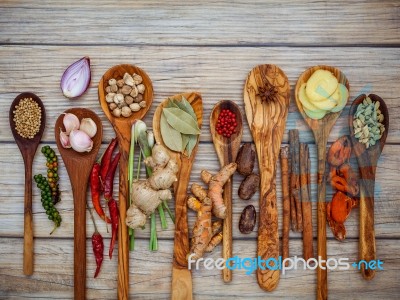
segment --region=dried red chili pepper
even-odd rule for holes
[[[115,138],[113,138],[104,153],[102,160],[101,159],[100,177],[103,185],[105,184],[106,177],[112,160],[112,155],[115,148],[117,144],[117,139]],[[104,187],[104,186],[101,186],[102,190]]]
[[[119,162],[120,157],[120,153],[116,154],[109,167],[107,174],[105,178],[104,185],[104,196],[106,200],[110,200],[112,198],[113,192],[113,187],[115,172]]]
[[[91,193],[92,203],[95,210],[100,217],[108,223],[111,223],[111,220],[107,217],[106,217],[103,209],[100,203],[101,184],[100,181],[100,170],[101,166],[100,166],[99,162],[95,162],[92,169],[90,177],[90,181]]]
[[[95,258],[97,267],[95,272],[94,277],[95,278],[98,276],[103,260],[104,244],[103,239],[100,233],[97,230],[93,233],[92,238],[92,245],[93,251]]]
[[[110,198],[109,202],[108,200],[108,205],[110,213],[112,224],[112,237],[110,243],[109,254],[110,260],[112,257],[112,255],[115,244],[117,238],[119,221],[119,212],[117,202],[112,198]]]

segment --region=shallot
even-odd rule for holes
[[[63,93],[65,97],[70,98],[75,98],[81,96],[88,88],[90,83],[91,77],[90,61],[89,57],[84,57],[70,65],[65,71],[62,76],[60,86]]]

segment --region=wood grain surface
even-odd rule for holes
[[[270,291],[275,290],[279,282],[280,273],[279,269],[275,268],[279,255],[278,211],[277,206],[276,183],[276,176],[277,162],[280,150],[283,134],[285,130],[287,116],[290,98],[290,87],[287,77],[282,69],[275,65],[258,65],[251,70],[248,75],[244,87],[244,99],[246,116],[255,144],[259,166],[260,180],[260,191],[258,221],[258,238],[257,257],[261,257],[265,261],[263,267],[257,269],[257,279],[261,288]],[[275,260],[275,263],[267,263],[270,258]]]
[[[103,142],[100,153],[115,134],[99,104],[97,86],[102,75],[112,66],[125,63],[135,65],[145,70],[153,82],[154,102],[144,119],[150,127],[156,106],[167,97],[182,92],[197,91],[203,96],[203,120],[208,120],[213,106],[221,99],[231,99],[244,111],[243,88],[248,71],[256,65],[269,63],[278,65],[286,72],[291,88],[291,98],[283,143],[288,144],[288,129],[299,129],[301,142],[308,144],[311,158],[311,192],[313,224],[317,224],[317,152],[313,135],[299,113],[294,100],[294,87],[299,76],[308,67],[320,64],[336,66],[345,74],[351,83],[350,100],[363,93],[380,95],[388,105],[391,121],[387,143],[378,162],[375,187],[374,220],[377,258],[384,261],[384,271],[378,271],[373,280],[365,281],[357,269],[328,271],[329,283],[328,297],[332,299],[398,299],[400,294],[399,260],[400,221],[400,156],[400,104],[400,2],[395,0],[329,1],[214,1],[191,2],[171,1],[92,0],[63,2],[52,0],[3,0],[0,6],[0,124],[0,299],[73,299],[73,196],[65,167],[60,159],[60,169],[62,200],[57,206],[63,219],[63,225],[50,237],[52,225],[41,206],[39,190],[33,186],[32,206],[35,262],[34,274],[29,277],[23,275],[24,197],[24,165],[12,136],[6,116],[12,100],[21,92],[32,91],[41,98],[46,108],[46,128],[41,146],[48,144],[55,148],[53,125],[60,113],[72,107],[83,106],[97,112],[103,123]],[[268,295],[258,286],[255,274],[245,276],[245,270],[235,270],[231,284],[224,284],[219,270],[192,270],[193,297],[197,299],[266,298],[290,298],[315,299],[316,279],[315,271],[298,269],[282,274],[278,287]],[[149,225],[143,230],[135,230],[136,240],[135,251],[129,254],[129,296],[133,299],[170,299],[171,291],[174,226],[168,219],[168,230],[162,230],[158,220],[159,251],[155,253],[148,251]],[[95,263],[91,250],[90,238],[94,229],[87,214],[87,293],[87,299],[115,299],[117,286],[117,256],[111,260],[105,259],[98,279],[92,279]],[[66,67],[86,54],[91,58],[92,78],[88,91],[80,98],[72,101],[62,97],[59,82]],[[233,256],[256,257],[257,226],[251,234],[244,236],[237,230],[240,213],[249,203],[259,209],[257,192],[248,203],[235,196],[242,177],[236,175],[233,180],[232,220]],[[327,257],[348,257],[350,262],[358,261],[359,209],[353,209],[346,223],[347,237],[344,243],[337,242],[327,231]],[[220,168],[209,131],[209,122],[203,122],[202,133],[189,184],[201,181],[199,174],[203,168],[214,173]],[[331,131],[328,144],[347,133],[349,102]],[[302,256],[301,233],[290,232],[290,256]],[[34,158],[33,175],[43,171],[46,162],[39,152]],[[101,220],[95,217],[107,246],[110,236]],[[282,215],[281,186],[276,184],[278,216]],[[244,125],[243,141],[252,142],[249,126]],[[189,228],[193,227],[196,213],[188,212]],[[220,246],[208,257],[221,258]],[[326,201],[332,199],[332,189],[327,185]],[[280,168],[277,168],[277,182],[280,182]],[[312,235],[316,246],[316,225]],[[277,230],[281,237],[281,218]],[[352,158],[351,163],[357,169],[356,160]]]

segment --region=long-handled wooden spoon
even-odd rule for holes
[[[380,102],[379,108],[384,117],[383,123],[386,128],[379,141],[374,146],[370,146],[368,149],[355,138],[354,133],[353,120],[358,106],[367,97],[364,93],[355,99],[350,109],[349,116],[350,135],[353,146],[354,152],[357,158],[359,167],[361,183],[360,190],[360,208],[359,255],[359,259],[368,263],[372,260],[376,260],[376,248],[374,226],[374,197],[375,175],[378,160],[385,144],[389,128],[389,115],[387,107],[383,99],[376,95],[372,94],[368,96],[373,102]],[[361,271],[362,275],[365,279],[370,280],[375,276],[375,270],[369,268],[365,268],[365,264],[361,264]]]
[[[187,187],[190,179],[190,175],[192,167],[197,150],[198,144],[198,139],[196,145],[193,149],[190,157],[184,154],[168,150],[170,156],[176,160],[180,167],[180,170],[177,177],[178,179],[177,183],[174,187],[175,201],[175,225],[174,248],[174,253],[172,275],[171,299],[177,299],[188,300],[192,299],[192,283],[191,272],[188,268],[187,256],[189,253],[189,239],[187,217],[187,207],[186,203],[187,191]],[[183,95],[193,108],[196,115],[199,127],[201,128],[202,122],[203,108],[201,95],[197,93],[187,93],[175,95],[169,98],[181,101]],[[153,117],[153,129],[155,138],[158,143],[165,145],[162,138],[160,128],[160,121],[162,110],[168,103],[168,98],[158,106]]]
[[[241,112],[237,104],[229,100],[224,100],[217,103],[212,110],[210,118],[210,130],[216,152],[221,165],[224,166],[232,162],[235,162],[237,157],[241,142],[243,129],[242,116]],[[224,259],[226,260],[232,256],[232,180],[228,180],[224,187],[223,197],[225,205],[227,209],[227,215],[223,223],[223,237],[222,254]],[[227,109],[233,112],[236,116],[237,127],[236,127],[235,132],[232,136],[228,138],[221,135],[216,132],[216,126],[220,112],[225,109]],[[224,282],[230,282],[232,279],[232,271],[225,267],[222,271],[222,275]]]
[[[313,132],[318,151],[318,191],[317,214],[317,224],[318,228],[317,233],[318,237],[317,244],[317,248],[318,256],[323,260],[327,260],[326,235],[326,176],[325,172],[326,154],[326,148],[329,134],[332,128],[342,111],[326,114],[323,118],[318,120],[309,118],[305,113],[301,102],[298,97],[298,93],[301,85],[307,82],[311,75],[318,69],[327,70],[336,76],[339,82],[343,84],[349,89],[349,83],[346,77],[339,69],[329,66],[320,65],[309,68],[300,75],[295,88],[295,97],[297,106],[301,114],[308,125]],[[317,272],[317,299],[327,299],[328,292],[327,289],[327,270],[318,267]]]
[[[128,205],[128,164],[131,133],[131,128],[134,121],[143,118],[151,106],[153,99],[153,88],[151,80],[143,70],[135,66],[127,64],[113,66],[104,74],[99,83],[98,90],[100,104],[106,116],[112,125],[116,134],[118,140],[121,156],[119,166],[119,206],[120,214],[118,234],[118,299],[128,299],[129,295],[129,249],[128,230],[125,222]],[[122,117],[116,117],[112,114],[105,97],[107,93],[105,90],[108,85],[108,81],[112,78],[117,79],[122,79],[125,73],[132,75],[134,72],[142,77],[145,88],[143,99],[146,103],[146,107],[134,113],[128,118]]]
[[[33,93],[25,92],[17,96],[12,103],[9,112],[9,117],[10,127],[15,140],[19,148],[23,158],[25,166],[25,182],[24,205],[24,239],[23,262],[23,273],[26,275],[33,275],[33,230],[32,207],[32,165],[36,150],[39,144],[44,131],[46,120],[46,115],[44,106],[40,98]],[[39,131],[32,139],[23,138],[17,133],[14,118],[14,113],[15,108],[23,98],[31,98],[38,104],[41,109],[41,121]]]
[[[60,140],[60,130],[65,131],[63,123],[64,114],[59,115],[54,127],[56,143],[63,160],[69,176],[74,199],[74,299],[85,299],[86,279],[86,194],[88,181],[90,173],[100,147],[102,139],[102,126],[101,121],[97,115],[92,111],[84,108],[71,108],[64,113],[71,113],[77,116],[79,120],[86,118],[91,118],[97,125],[97,134],[92,138],[93,142],[93,147],[90,152],[78,153],[71,148],[67,149],[62,147]]]
[[[247,78],[244,89],[244,99],[246,116],[256,147],[261,178],[260,187],[260,200],[258,243],[257,256],[260,256],[263,260],[272,259],[276,259],[275,264],[278,264],[279,250],[278,218],[276,192],[276,165],[280,150],[280,146],[285,128],[289,105],[290,97],[290,88],[287,77],[283,71],[277,66],[268,64],[257,66],[251,70]],[[275,266],[272,265],[270,270],[266,264],[265,269],[257,269],[257,277],[260,287],[268,291],[274,290],[279,282],[279,269],[272,270]]]

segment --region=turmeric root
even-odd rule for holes
[[[211,252],[215,247],[221,243],[222,239],[222,232],[220,232],[222,228],[222,221],[219,220],[212,223],[211,227],[207,228],[205,232],[203,227],[208,225],[208,210],[211,208],[207,206],[207,214],[205,217],[204,213],[206,208],[201,209],[204,206],[202,202],[195,197],[191,196],[192,197],[188,197],[188,207],[198,212],[198,218],[195,225],[193,233],[192,244],[192,249],[196,248],[195,251],[191,251],[196,254],[193,258],[196,259],[200,258],[205,252]],[[203,188],[195,184],[192,185],[192,190],[195,189],[196,191],[195,195],[202,199],[206,199],[206,205],[208,206],[208,200],[211,205],[211,200],[207,197],[206,193]],[[199,240],[203,239],[200,243],[202,248],[210,236],[211,238],[203,251],[196,243],[199,243]],[[194,252],[199,250],[199,247],[201,252]],[[195,240],[195,235],[198,237]],[[210,230],[211,231],[211,235],[209,235]],[[205,220],[207,216],[207,222]],[[199,219],[203,219],[200,222]],[[200,229],[203,232],[199,232]],[[211,221],[211,215],[210,218]],[[201,256],[198,255],[201,254]]]
[[[145,160],[145,164],[151,167],[153,171],[152,175],[147,180],[140,180],[132,183],[132,203],[127,212],[126,225],[133,229],[144,226],[149,215],[150,216],[163,200],[168,200],[172,199],[172,195],[169,189],[177,179],[176,175],[178,171],[178,167],[175,161],[170,158],[164,146],[158,144],[153,147],[151,158],[150,156]]]
[[[204,182],[209,185],[208,196],[212,202],[212,208],[213,214],[217,217],[221,219],[226,219],[226,208],[222,197],[223,187],[225,184],[236,170],[238,164],[234,163],[230,163],[222,168],[217,174],[213,175],[204,169],[201,173],[201,177]]]
[[[196,197],[190,196],[187,200],[187,206],[191,209],[197,212],[199,212],[201,208],[202,203]]]
[[[199,198],[202,203],[200,211],[198,213],[196,222],[194,226],[193,233],[191,252],[193,254],[195,254],[191,257],[195,260],[202,257],[204,253],[207,246],[212,238],[212,233],[211,214],[212,206],[211,199],[207,196],[207,192],[198,184],[194,183],[191,188],[192,193],[198,198]]]
[[[205,250],[205,252],[210,252],[218,245],[222,242],[223,236],[221,231],[213,236]]]

